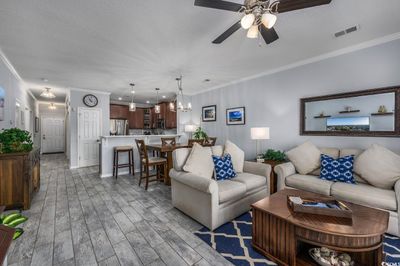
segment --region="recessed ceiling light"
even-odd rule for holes
[[[42,78],[40,79],[44,82],[48,82],[48,79],[44,78]]]
[[[148,104],[151,102],[148,100],[145,102]]]
[[[121,102],[122,98],[123,97],[118,97],[118,101],[119,99]]]
[[[161,97],[165,99],[167,97],[164,95]]]
[[[211,80],[207,78],[208,79],[204,79],[203,82],[210,82]]]

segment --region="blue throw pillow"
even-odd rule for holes
[[[218,180],[225,180],[230,179],[236,176],[236,172],[234,171],[232,162],[231,157],[229,154],[227,154],[221,157],[219,156],[212,156],[215,168],[215,179]]]
[[[355,184],[355,179],[354,181],[353,173],[354,155],[350,155],[336,159],[322,153],[321,157],[321,167],[320,178],[326,180],[337,182],[343,182],[348,183]]]

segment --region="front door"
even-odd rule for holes
[[[101,110],[93,108],[78,108],[78,137],[79,163],[79,167],[84,167],[91,166],[99,164],[99,141],[101,134]]]
[[[42,149],[42,153],[51,153],[64,152],[65,129],[64,118],[60,117],[42,117],[41,126],[42,139],[42,143],[41,147]]]

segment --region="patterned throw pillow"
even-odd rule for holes
[[[236,172],[233,168],[232,160],[230,154],[226,154],[223,156],[212,156],[215,168],[215,179],[218,180],[225,180],[230,179],[236,176]]]
[[[322,153],[321,158],[321,167],[320,178],[325,180],[343,182],[347,183],[356,184],[353,176],[353,170],[354,156],[352,155],[347,156],[336,159]]]

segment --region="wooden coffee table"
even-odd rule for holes
[[[330,198],[314,193],[291,189],[285,189],[253,204],[252,243],[254,248],[267,257],[280,265],[300,266],[307,265],[318,265],[308,256],[308,250],[313,247],[325,247],[350,254],[357,265],[381,265],[383,257],[383,235],[387,230],[389,216],[388,212],[349,203],[345,203],[353,210],[352,220],[327,216],[296,213],[292,212],[287,203],[287,195],[294,195],[302,197],[321,199]]]

